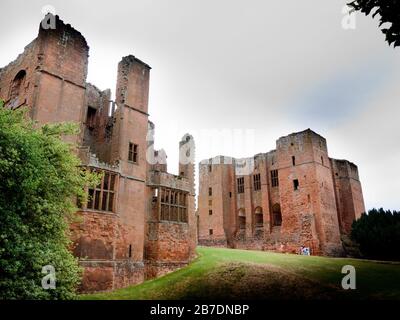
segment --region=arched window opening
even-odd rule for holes
[[[272,209],[273,215],[273,226],[281,226],[282,222],[282,218],[280,204],[275,204]]]
[[[238,218],[239,229],[242,230],[246,228],[246,218],[245,211],[244,209],[240,209],[239,212],[239,220]]]
[[[257,207],[255,210],[255,219],[254,217],[255,222],[255,226],[258,227],[262,227],[263,225],[263,214],[262,209],[261,207]]]
[[[22,92],[23,85],[25,81],[26,76],[26,72],[22,69],[15,77],[11,85],[10,90],[10,94],[9,105],[11,108],[15,108],[19,106],[21,102],[20,96]]]

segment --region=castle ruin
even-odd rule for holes
[[[73,245],[71,249],[84,269],[81,291],[88,292],[110,290],[142,282],[146,279],[161,275],[186,265],[195,256],[196,236],[194,171],[194,143],[192,135],[185,135],[179,143],[180,153],[179,175],[168,174],[166,163],[158,160],[166,158],[165,153],[154,149],[154,125],[149,121],[148,105],[150,66],[130,54],[119,62],[115,101],[111,101],[111,90],[102,91],[86,81],[88,64],[89,48],[85,39],[78,31],[55,16],[47,15],[46,19],[54,19],[54,27],[48,28],[40,24],[38,37],[29,44],[18,58],[0,70],[0,96],[5,102],[5,107],[15,110],[23,106],[28,107],[30,117],[40,124],[62,122],[74,122],[80,125],[80,134],[67,139],[78,146],[76,151],[82,161],[83,166],[104,175],[98,187],[88,189],[89,202],[78,206],[81,222],[71,225]]]
[[[365,212],[362,190],[357,166],[346,160],[338,160],[329,158],[326,139],[309,129],[302,132],[294,133],[278,139],[276,143],[276,150],[258,154],[251,158],[237,159],[221,156],[202,161],[199,166],[198,227],[199,244],[203,245],[297,253],[302,246],[310,248],[312,255],[331,255],[335,256],[343,254],[342,238],[350,233],[352,222]]]

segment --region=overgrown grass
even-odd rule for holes
[[[111,292],[87,295],[82,295],[80,299],[209,299],[228,298],[291,299],[400,299],[400,264],[353,259],[320,257],[273,253],[269,252],[199,247],[198,251],[199,257],[188,266],[175,272],[159,278],[147,281],[141,284]],[[356,290],[342,290],[341,281],[344,276],[341,272],[343,265],[353,265],[356,269]]]

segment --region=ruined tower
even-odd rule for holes
[[[5,99],[5,108],[16,109],[27,106],[32,118],[40,124],[69,121],[77,123],[81,129],[80,134],[70,138],[78,146],[76,151],[82,162],[82,166],[102,175],[100,185],[86,189],[89,196],[88,202],[78,204],[81,221],[71,225],[73,245],[71,249],[84,269],[81,290],[85,292],[115,289],[142,282],[147,278],[166,273],[185,265],[194,257],[194,244],[197,238],[191,231],[195,215],[194,200],[194,164],[187,163],[181,168],[184,175],[176,176],[166,172],[167,166],[165,162],[157,167],[149,159],[149,154],[153,153],[153,138],[148,134],[155,126],[150,122],[148,110],[150,66],[132,55],[123,57],[118,65],[116,91],[116,101],[111,101],[111,89],[101,90],[86,81],[89,49],[85,39],[80,33],[57,17],[47,16],[55,21],[54,28],[43,28],[41,23],[38,36],[15,61],[0,70],[0,98]]]
[[[360,216],[364,209],[361,185],[356,165],[344,160],[337,160],[329,158],[326,140],[309,129],[304,131],[288,135],[277,140],[276,149],[266,153],[258,154],[251,158],[237,159],[220,156],[201,162],[199,167],[200,179],[198,204],[199,208],[199,243],[205,245],[227,246],[231,247],[297,253],[301,246],[310,247],[312,254],[337,255],[343,254],[341,236],[349,233],[352,221]]]

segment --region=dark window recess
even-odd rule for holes
[[[321,162],[323,166],[324,164],[324,159],[322,155],[321,157]]]
[[[26,76],[26,71],[22,70],[15,76],[15,77],[12,83],[11,82],[10,96],[9,101],[10,99],[10,104],[11,108],[15,108],[19,106],[20,105],[22,101],[20,101],[20,96],[22,92]]]
[[[209,229],[209,235],[213,235],[213,229]]]
[[[244,193],[244,177],[241,177],[237,179],[237,192],[240,193]]]
[[[253,177],[254,190],[256,191],[261,190],[261,179],[260,174],[255,174]]]
[[[293,180],[293,182],[294,190],[298,190],[299,188],[299,183],[298,179],[297,179]]]
[[[258,227],[262,227],[263,225],[263,215],[262,210],[259,206],[257,209],[256,207],[255,214],[255,226]]]
[[[208,165],[208,172],[212,172],[212,165]]]
[[[86,127],[91,130],[94,129],[95,125],[96,113],[96,109],[89,106],[88,107],[87,112]]]
[[[273,215],[273,226],[281,226],[282,222],[282,218],[280,205],[279,204],[275,204],[272,209]]]
[[[296,161],[295,156],[292,156],[292,165],[295,166],[296,165]]]
[[[229,196],[231,199],[232,195],[232,192],[229,192]]]
[[[93,189],[93,188],[88,189],[88,194],[89,198],[87,204],[87,209],[96,210],[100,210],[102,211],[113,212],[114,210],[115,186],[116,174],[110,172],[95,170],[93,171],[99,173],[103,172],[103,177],[100,184]]]
[[[170,221],[181,222],[188,223],[187,200],[187,193],[182,192],[180,191],[167,188],[160,188],[159,194],[160,200],[159,219],[162,221]]]
[[[279,186],[278,171],[279,170],[272,170],[271,173],[271,183],[272,187],[277,187]]]
[[[132,256],[132,245],[129,245],[129,252],[128,253],[130,259]]]
[[[209,214],[210,216],[214,213],[213,212],[212,210],[209,210]]]
[[[130,161],[136,163],[138,162],[138,146],[137,144],[129,143],[128,161]]]
[[[209,196],[212,196],[212,189],[210,186],[208,192]]]
[[[239,216],[239,229],[242,230],[246,229],[246,217],[244,216]]]

